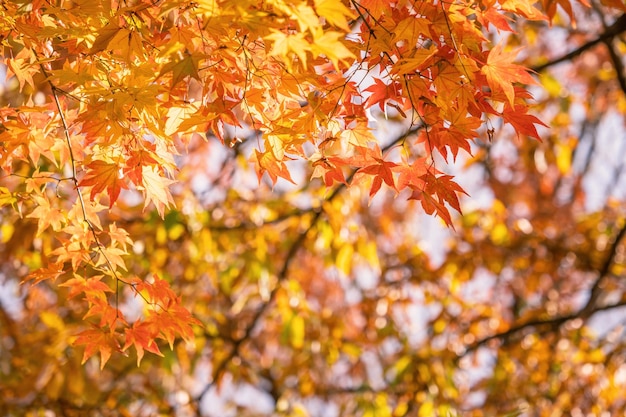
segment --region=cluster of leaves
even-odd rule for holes
[[[9,2],[3,6],[2,32],[8,76],[19,83],[18,93],[27,101],[3,110],[2,167],[6,173],[26,180],[6,190],[20,212],[38,221],[37,237],[52,228],[59,243],[49,254],[53,262],[30,276],[37,281],[58,278],[71,264],[72,277],[60,284],[69,288],[70,297],[82,296],[89,306],[86,316],[99,319],[97,327],[82,334],[75,343],[86,345],[85,359],[100,350],[103,365],[113,351],[135,346],[140,358],[145,350],[158,352],[153,339],[160,336],[172,343],[173,334],[191,338],[192,315],[181,313],[180,302],[157,275],[154,282],[121,275],[127,268],[123,257],[133,242],[126,231],[112,222],[102,225],[100,215],[113,207],[124,189],[140,190],[146,207],[152,203],[162,217],[173,201],[169,188],[177,169],[174,158],[178,148],[198,132],[209,132],[223,141],[226,125],[243,131],[242,122],[258,133],[259,148],[252,155],[260,177],[265,171],[274,182],[280,177],[292,181],[286,162],[294,158],[308,159],[327,186],[345,181],[344,170],[355,169],[352,182],[371,179],[371,197],[385,184],[397,192],[408,188],[429,214],[435,212],[451,225],[447,204],[459,211],[459,186],[433,167],[432,151],[456,158],[460,149],[468,152],[485,115],[501,116],[521,133],[537,137],[538,118],[526,113],[528,94],[513,85],[534,80],[500,45],[492,49],[480,29],[493,24],[501,30],[512,30],[502,22],[504,12],[518,10],[513,2],[503,2],[499,11],[481,4],[466,5],[422,1],[418,7],[408,2],[340,3],[322,0],[309,3],[210,1],[197,3],[165,2],[58,2]],[[372,131],[365,111],[373,106],[411,117],[410,123],[420,127],[419,141],[425,144],[426,158],[405,151],[397,163],[384,156]],[[106,276],[131,287],[152,308],[146,318],[128,325],[119,309],[107,301],[110,284],[101,281]],[[525,17],[538,20],[544,17],[533,7],[518,12]],[[124,329],[124,343],[118,343],[117,330]]]
[[[539,103],[547,111],[558,102],[552,135],[538,145],[540,120],[529,112],[530,93],[523,86],[538,83],[530,71],[514,62],[519,44],[537,50],[549,47],[548,27],[576,17],[576,8],[588,2],[507,0],[470,2],[354,0],[265,0],[7,1],[0,5],[0,36],[7,79],[0,118],[0,203],[3,274],[30,280],[20,312],[11,315],[0,303],[0,322],[11,340],[0,342],[0,371],[9,375],[0,400],[13,405],[28,404],[32,379],[41,395],[33,406],[68,413],[101,412],[103,406],[139,415],[174,412],[178,406],[200,413],[216,383],[265,386],[279,413],[298,415],[300,399],[311,397],[337,404],[343,413],[369,415],[441,415],[472,406],[469,393],[484,392],[487,412],[506,412],[534,402],[547,409],[545,393],[565,411],[575,408],[571,393],[586,387],[577,378],[593,383],[588,365],[599,368],[609,353],[599,348],[579,320],[624,303],[597,304],[602,288],[610,283],[624,229],[605,225],[620,216],[619,209],[607,210],[604,217],[576,218],[580,200],[562,203],[562,216],[553,219],[555,179],[570,175],[576,140],[556,138],[572,126],[567,98],[556,78],[540,76],[549,96]],[[454,222],[464,190],[440,165],[465,158],[475,150],[474,165],[482,164],[495,200],[490,210],[469,212]],[[422,210],[459,229],[441,267],[414,243],[408,214]],[[519,157],[509,166],[497,160],[497,167],[516,173],[515,184],[491,173],[492,139],[505,143],[508,132],[518,139]],[[624,31],[623,19],[608,20],[600,38],[562,60],[571,60],[600,41],[608,46],[615,72],[604,76],[625,85],[612,40]],[[462,292],[483,274],[503,279],[495,300],[476,301]],[[496,349],[493,375],[474,384],[466,381],[481,350]],[[291,193],[278,190],[302,171],[317,179]],[[593,298],[580,309],[575,298],[594,273]],[[606,19],[626,9],[618,0],[602,0]],[[542,373],[532,373],[521,361],[529,355],[542,365]],[[519,183],[539,183],[545,205]],[[252,161],[259,186],[248,186],[246,165]],[[416,299],[427,338],[416,335]],[[569,77],[588,86],[590,95],[603,96],[588,85],[588,73]],[[559,60],[545,61],[528,61],[540,73]],[[605,365],[620,384],[618,363],[607,359]],[[556,295],[541,281],[548,275],[560,285]],[[101,373],[89,368],[88,358],[99,354]],[[133,358],[119,357],[103,367],[115,352],[124,353],[133,348]],[[510,270],[529,275],[523,284],[510,278]],[[70,345],[85,346],[80,358]],[[545,368],[553,357],[561,369]],[[131,369],[136,357],[143,375]],[[85,395],[87,383],[99,388]],[[160,351],[166,341],[174,353]],[[513,387],[504,396],[498,386]],[[40,356],[34,346],[48,346]],[[21,375],[14,372],[29,360]]]

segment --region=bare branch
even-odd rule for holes
[[[528,328],[557,328],[570,321],[576,319],[587,319],[594,315],[595,313],[620,307],[626,305],[626,300],[621,300],[615,303],[602,306],[597,306],[597,301],[602,291],[602,284],[608,276],[616,256],[619,245],[626,234],[626,222],[619,231],[608,251],[608,255],[600,269],[598,277],[594,282],[590,290],[591,294],[586,304],[580,309],[572,313],[555,317],[543,319],[535,319],[523,322],[513,326],[505,331],[491,335],[479,340],[468,346],[461,356],[473,351],[493,340],[498,340],[505,342],[510,337]]]
[[[600,43],[610,42],[614,37],[622,33],[626,32],[626,14],[622,14],[618,19],[601,34],[596,38],[587,42],[576,49],[560,57],[554,59],[545,63],[531,68],[534,72],[541,72],[551,67],[564,62],[569,61],[577,57],[589,49]]]
[[[590,295],[586,305],[582,308],[578,314],[579,317],[586,318],[590,316],[595,310],[598,299],[602,292],[602,285],[604,281],[609,275],[609,273],[615,259],[619,245],[626,234],[626,221],[618,232],[608,252],[608,254],[599,272],[599,275],[593,284],[590,290]]]

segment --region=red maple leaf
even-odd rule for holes
[[[370,191],[370,197],[374,196],[380,189],[383,182],[393,189],[397,191],[397,188],[393,176],[393,170],[397,165],[396,163],[385,160],[382,155],[380,148],[376,145],[373,149],[369,148],[358,147],[366,152],[356,159],[363,165],[357,172],[357,173],[373,175],[373,182]]]
[[[385,111],[385,105],[390,101],[400,104],[404,103],[404,99],[401,95],[402,90],[400,84],[394,81],[389,84],[387,84],[379,78],[374,78],[374,84],[364,90],[373,93],[366,99],[367,106],[370,107],[378,104],[382,112]]]

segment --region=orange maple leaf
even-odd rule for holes
[[[93,329],[85,330],[77,335],[77,339],[73,343],[73,345],[84,345],[85,349],[82,361],[83,364],[92,356],[97,353],[100,353],[100,368],[103,369],[105,364],[110,358],[113,351],[117,351],[121,352],[120,344],[117,341],[113,333],[105,329],[94,327]]]
[[[102,298],[102,299],[106,298],[105,292],[114,292],[108,285],[101,281],[103,277],[102,275],[94,276],[88,278],[84,278],[76,273],[75,276],[67,281],[58,286],[71,288],[67,298],[72,298],[83,293],[86,298]]]
[[[22,283],[32,280],[34,281],[31,285],[35,285],[42,281],[51,279],[53,281],[57,279],[61,275],[64,273],[64,263],[52,263],[47,266],[36,270],[32,272],[23,279]]]
[[[413,187],[413,192],[409,199],[419,200],[426,213],[431,214],[435,212],[446,224],[454,229],[450,213],[446,206],[446,202],[451,207],[460,213],[461,211],[458,195],[463,194],[468,195],[457,183],[453,181],[453,177],[449,175],[442,175],[438,177],[431,173],[427,173],[421,177],[426,185],[424,188],[419,188]]]
[[[157,78],[169,72],[172,72],[172,87],[176,86],[180,82],[188,76],[200,80],[200,77],[198,71],[200,61],[204,59],[204,55],[196,53],[188,54],[190,53],[185,53],[184,57],[179,60],[174,60],[164,65],[158,77]]]
[[[180,337],[186,341],[192,341],[194,334],[192,326],[201,324],[201,322],[192,316],[191,312],[179,304],[170,305],[167,310],[160,309],[158,310],[153,310],[148,319],[152,321],[158,326],[159,332],[159,337],[167,341],[172,349],[176,337]]]
[[[374,196],[378,192],[381,187],[383,182],[393,189],[397,191],[392,172],[392,170],[397,164],[380,158],[376,163],[360,169],[358,172],[370,174],[374,177],[370,192],[370,197]]]
[[[486,77],[488,83],[492,90],[497,91],[503,91],[510,104],[513,105],[515,96],[513,84],[517,82],[525,84],[537,84],[533,77],[529,74],[529,70],[522,66],[512,63],[513,59],[517,55],[517,51],[506,53],[502,51],[502,45],[499,43],[490,51],[487,60],[487,64],[482,67],[481,71]]]
[[[155,340],[158,335],[158,327],[146,322],[138,321],[133,323],[132,327],[125,329],[125,333],[126,341],[121,351],[126,351],[130,346],[134,346],[137,353],[137,366],[139,366],[144,354],[144,350],[155,354],[159,356],[163,356]]]
[[[252,159],[256,159],[257,165],[257,176],[259,181],[260,181],[264,172],[267,172],[271,179],[274,185],[279,177],[283,178],[292,183],[295,184],[286,165],[283,161],[277,159],[272,152],[261,152],[256,149]]]
[[[138,278],[134,278],[132,282],[137,292],[145,292],[148,300],[150,303],[159,305],[162,308],[166,308],[171,304],[177,301],[177,297],[175,292],[171,288],[168,281],[160,278],[157,274],[153,274],[152,278],[152,282],[142,280]]]
[[[124,180],[120,175],[120,168],[117,164],[108,162],[101,160],[95,160],[86,165],[87,173],[84,178],[80,181],[79,186],[92,186],[90,196],[92,199],[99,193],[106,190],[109,197],[109,207],[112,207],[119,195],[121,190],[128,188]]]
[[[389,84],[387,84],[379,78],[374,78],[374,84],[366,88],[365,91],[373,93],[367,98],[366,103],[368,107],[378,104],[382,112],[385,111],[385,106],[389,100],[400,104],[404,103],[404,99],[401,95],[402,88],[398,82],[393,81]]]
[[[503,10],[512,12],[516,14],[520,14],[530,20],[546,20],[546,16],[539,10],[533,6],[534,1],[522,0],[500,0],[499,2]],[[567,1],[569,4],[569,0],[556,0],[559,1]],[[553,2],[555,0],[547,0]]]
[[[106,49],[111,41],[117,34],[121,29],[119,25],[115,21],[111,21],[105,26],[100,29],[96,38],[90,50],[90,53],[93,54],[100,52]]]
[[[507,104],[504,108],[502,115],[503,120],[513,126],[519,139],[519,135],[526,135],[541,140],[536,128],[535,125],[548,126],[535,116],[527,113],[528,109],[526,106],[520,105],[512,107]]]
[[[315,0],[315,9],[320,16],[325,18],[327,22],[348,32],[351,30],[347,20],[348,18],[353,19],[354,17],[354,13],[340,2],[333,0]]]
[[[314,178],[323,176],[324,184],[329,187],[336,181],[345,185],[347,185],[344,174],[341,168],[343,162],[340,158],[334,157],[323,157],[313,163],[314,171],[311,178]]]
[[[38,222],[37,236],[41,235],[50,225],[54,231],[59,231],[67,221],[67,215],[62,211],[56,208],[50,206],[50,201],[47,199],[40,196],[34,196],[34,199],[38,205],[30,214],[25,217],[30,218],[36,218]]]
[[[405,164],[399,165],[394,168],[394,171],[399,173],[397,184],[398,189],[401,190],[405,188],[410,187],[417,189],[423,189],[425,186],[425,182],[423,178],[428,172],[435,169],[426,157],[420,157],[422,158],[417,158],[410,164]]]
[[[98,326],[102,328],[107,326],[112,329],[119,325],[125,325],[126,323],[122,313],[116,308],[110,305],[106,299],[100,297],[88,296],[86,298],[89,303],[89,308],[87,312],[83,317],[83,320],[92,317],[99,317],[100,319]]]
[[[489,7],[484,11],[477,13],[477,18],[480,23],[485,26],[488,31],[490,24],[494,26],[498,31],[503,30],[501,31],[514,32],[508,22],[513,20],[493,7]]]

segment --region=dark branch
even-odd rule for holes
[[[494,334],[481,339],[466,347],[465,351],[460,356],[460,357],[464,356],[472,352],[485,345],[492,340],[499,340],[505,342],[510,337],[528,328],[534,328],[543,327],[550,328],[559,327],[567,322],[581,318],[581,311],[544,320],[532,320],[512,327],[506,331]],[[619,302],[596,307],[589,312],[587,317],[590,317],[597,313],[614,309],[626,306],[626,300],[617,301]]]
[[[564,62],[569,61],[577,57],[587,50],[595,46],[600,43],[609,42],[616,36],[622,33],[626,32],[626,14],[622,14],[618,19],[601,34],[596,38],[582,45],[578,48],[558,58],[552,60],[540,65],[530,68],[536,72],[541,72],[548,68]]]
[[[615,258],[619,246],[626,233],[626,221],[625,223],[618,232],[609,250],[608,255],[603,264],[600,270],[597,278],[594,282],[590,290],[590,296],[585,306],[580,311],[579,316],[586,318],[589,317],[596,307],[597,301],[602,292],[602,285],[604,281],[609,275],[610,270]]]
[[[604,41],[607,47],[615,70],[617,79],[621,89],[624,94],[626,94],[626,76],[624,66],[621,58],[615,49],[615,47],[613,44],[612,39]]]
[[[626,222],[619,231],[613,243],[609,249],[607,257],[599,270],[598,278],[594,282],[590,290],[591,294],[586,304],[580,309],[572,313],[555,317],[544,319],[536,319],[524,322],[513,326],[505,331],[491,335],[479,340],[468,346],[462,356],[475,350],[493,340],[498,340],[505,341],[510,337],[528,328],[557,328],[567,322],[577,319],[588,319],[596,313],[602,311],[618,308],[626,305],[626,300],[621,300],[615,303],[602,306],[597,306],[597,301],[602,292],[602,283],[609,275],[610,269],[614,262],[617,251],[621,241],[626,234]]]

